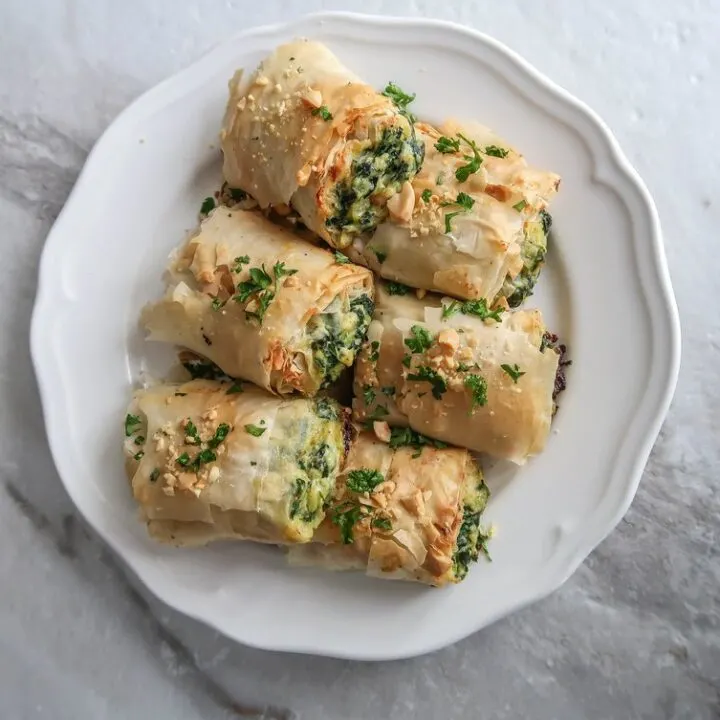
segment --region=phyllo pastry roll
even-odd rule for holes
[[[558,175],[530,167],[522,155],[486,128],[476,124],[461,126],[449,123],[438,129],[419,122],[415,131],[426,147],[424,166],[412,181],[412,193],[404,204],[392,201],[390,219],[383,223],[368,242],[357,241],[346,251],[353,261],[366,265],[382,277],[400,283],[465,299],[484,299],[492,304],[504,297],[511,307],[516,307],[531,293],[544,261],[551,220],[547,207],[560,182]]]
[[[125,420],[126,466],[134,494],[153,538],[177,545],[197,545],[220,539],[245,539],[273,543],[300,543],[309,541],[325,515],[324,506],[332,494],[337,476],[345,457],[349,433],[347,412],[330,399],[280,398],[247,384],[242,385],[195,379],[183,384],[164,384],[136,391]]]
[[[352,365],[370,321],[373,308],[373,276],[367,269],[337,260],[333,253],[299,240],[288,230],[275,225],[258,213],[221,207],[214,210],[191,239],[170,260],[167,289],[162,299],[145,307],[141,315],[141,325],[148,330],[150,339],[174,343],[207,357],[229,376],[245,379],[275,393],[286,394],[295,391],[311,396],[337,379],[342,370]]]
[[[358,234],[371,232],[387,215],[387,202],[411,180],[422,163],[424,148],[417,140],[410,118],[394,100],[369,86],[342,65],[329,49],[317,42],[299,40],[278,47],[252,74],[236,73],[230,84],[230,94],[221,134],[225,179],[231,187],[242,189],[253,196],[263,208],[271,206],[282,210],[292,204],[307,227],[336,248],[347,247]]]
[[[544,448],[555,408],[554,394],[560,356],[551,343],[540,312],[536,310],[507,312],[488,309],[483,301],[460,301],[429,295],[422,300],[412,296],[392,296],[379,286],[376,310],[365,345],[359,354],[354,383],[354,418],[360,422],[384,421],[393,426],[405,426],[432,438],[521,464]]]
[[[336,570],[359,569],[374,577],[414,581],[436,586],[460,582],[466,575],[470,566],[484,549],[488,536],[480,528],[480,517],[490,496],[481,471],[468,451],[457,448],[438,449],[429,445],[417,447],[393,447],[369,433],[363,433],[353,442],[326,517],[310,544],[290,548],[289,561],[297,565],[316,565]]]

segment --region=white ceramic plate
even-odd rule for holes
[[[259,647],[361,659],[388,659],[422,654],[453,642],[556,589],[618,522],[629,506],[671,398],[679,366],[679,323],[663,253],[659,223],[651,198],[606,127],[593,113],[496,41],[466,28],[434,21],[328,14],[309,17],[291,25],[254,29],[216,48],[191,67],[157,86],[124,111],[98,142],[44,249],[32,329],[32,353],[41,390],[51,450],[67,490],[84,515],[156,595],[172,606],[207,623],[238,641]],[[418,96],[413,109],[422,118],[440,122],[445,114],[482,121],[523,150],[531,162],[562,174],[563,186],[551,209],[555,222],[549,261],[532,302],[544,309],[548,322],[569,344],[573,364],[546,452],[518,472],[497,465],[486,474],[494,492],[487,515],[497,528],[491,563],[480,561],[463,584],[444,590],[288,567],[275,549],[248,544],[224,545],[195,550],[176,550],[152,544],[138,519],[122,469],[121,430],[125,405],[142,369],[164,367],[135,327],[140,306],[159,293],[167,253],[195,223],[200,201],[220,184],[220,156],[216,140],[225,101],[227,81],[236,67],[252,67],[279,42],[304,35],[325,42],[349,67],[380,89],[391,79]]]

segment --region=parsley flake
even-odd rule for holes
[[[231,429],[227,423],[220,423],[217,428],[213,437],[208,442],[208,446],[212,449],[216,449],[228,435]]]
[[[252,424],[246,424],[244,427],[246,432],[251,435],[255,437],[260,437],[265,432],[267,428],[260,427],[256,425]]]
[[[422,200],[426,203],[430,202],[432,195],[432,191],[429,189],[425,189],[421,194],[421,196]]]
[[[351,544],[353,541],[353,526],[369,512],[361,505],[349,502],[345,502],[335,507],[332,512],[331,519],[333,523],[339,528],[342,542],[344,544]]]
[[[391,81],[385,88],[382,94],[391,99],[396,106],[405,114],[410,122],[415,122],[416,117],[407,111],[407,107],[416,97],[415,92],[411,95],[405,92],[398,86]]]
[[[490,310],[487,305],[487,301],[483,298],[475,299],[462,302],[455,300],[443,305],[442,314],[442,319],[446,319],[460,312],[464,314],[474,316],[484,320],[491,319],[501,323],[501,316],[505,309],[500,307]]]
[[[368,359],[372,362],[378,361],[379,357],[379,349],[380,345],[379,341],[372,341],[370,345],[371,351]]]
[[[431,446],[440,449],[447,448],[448,444],[441,441],[429,438],[407,427],[403,428],[396,427],[391,429],[391,437],[389,443],[389,447],[393,449],[407,446],[421,449],[425,446]]]
[[[495,145],[490,145],[485,147],[484,151],[487,155],[496,157],[501,158],[505,158],[509,153],[508,149],[501,148]]]
[[[427,382],[431,384],[432,396],[439,401],[447,390],[447,382],[436,370],[426,366],[420,366],[415,373],[408,374],[407,379],[411,381],[420,382]]]
[[[421,353],[430,348],[432,341],[432,336],[427,329],[419,325],[413,325],[410,330],[412,337],[404,339],[404,344],[409,348],[412,353]]]
[[[379,471],[366,468],[353,470],[348,473],[346,483],[348,488],[354,492],[360,493],[373,491],[375,487],[384,481],[384,477]]]
[[[519,212],[520,212],[527,206],[527,202],[523,199],[514,205],[512,207]]]
[[[334,254],[335,261],[339,264],[345,264],[349,263],[349,259],[346,256],[339,252],[335,251]]]
[[[366,405],[370,405],[374,402],[376,397],[376,393],[374,389],[368,385],[363,386],[363,398]]]
[[[237,381],[230,386],[226,392],[228,395],[241,393],[244,392],[241,382]]]
[[[501,368],[510,376],[515,384],[517,383],[520,377],[527,373],[520,371],[520,367],[516,364],[512,365],[506,364],[501,364]]]
[[[376,256],[378,261],[381,265],[387,258],[387,253],[376,249],[372,247],[372,251]]]
[[[392,530],[392,524],[390,518],[383,516],[374,517],[371,523],[372,527],[380,530],[388,532]]]
[[[446,136],[441,136],[435,144],[435,149],[444,154],[449,154],[459,152],[460,146],[460,140],[456,138],[450,138]]]
[[[132,414],[127,414],[125,420],[125,433],[126,437],[130,437],[137,430],[137,426],[141,424],[140,417]]]
[[[391,281],[386,284],[386,289],[389,295],[398,296],[402,296],[406,295],[410,292],[411,288],[403,284]]]
[[[333,117],[332,113],[329,110],[325,104],[319,107],[312,110],[312,116],[319,116],[325,121],[330,121]]]
[[[208,215],[215,207],[215,202],[214,198],[209,196],[205,198],[201,205],[200,212],[201,215]]]
[[[471,174],[477,173],[483,161],[478,148],[475,142],[458,133],[458,137],[467,144],[469,145],[473,153],[473,156],[465,154],[463,157],[469,162],[457,168],[455,173],[456,179],[460,182],[465,182]]]
[[[484,406],[487,402],[487,382],[479,375],[473,375],[465,376],[464,384],[471,392],[471,413],[475,408],[477,406]]]
[[[248,255],[239,256],[234,258],[232,268],[231,266],[231,271],[238,274],[242,272],[243,266],[250,263],[250,259]]]

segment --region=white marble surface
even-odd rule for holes
[[[720,719],[720,313],[718,113],[720,109],[720,8],[716,0],[584,0],[480,2],[382,1],[347,2],[213,1],[3,0],[0,15],[0,445],[0,718],[177,719],[255,718],[318,720],[440,719],[626,720],[631,718],[705,720]],[[163,607],[134,582],[77,515],[59,481],[47,448],[28,346],[28,325],[35,291],[37,264],[46,234],[62,206],[94,141],[117,113],[139,93],[193,60],[212,44],[245,26],[273,22],[319,8],[440,17],[460,21],[495,35],[598,111],[608,122],[654,194],[664,225],[667,250],[684,331],[683,365],[677,395],[635,501],[625,520],[560,591],[550,598],[446,650],[419,659],[378,665],[266,653],[237,645]]]

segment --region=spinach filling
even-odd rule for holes
[[[424,145],[416,139],[414,129],[410,125],[410,131],[400,125],[384,129],[380,141],[365,148],[353,159],[350,172],[335,188],[334,212],[326,221],[327,228],[336,233],[342,246],[350,244],[353,235],[372,231],[386,218],[388,213],[385,202],[378,202],[379,199],[386,200],[400,189],[403,183],[413,178],[420,168],[424,158]]]
[[[343,422],[339,422],[340,415],[336,403],[326,398],[320,398],[314,401],[314,411],[306,424],[304,441],[291,460],[295,476],[292,493],[289,499],[288,515],[290,519],[316,526],[320,522],[325,504],[333,488],[333,480],[340,467],[345,451]]]
[[[478,475],[474,480],[476,484],[466,491],[463,508],[463,518],[454,549],[452,570],[455,582],[459,582],[465,578],[469,570],[470,564],[477,561],[481,551],[487,554],[486,544],[489,539],[490,535],[483,532],[480,527],[480,519],[489,499],[489,491],[478,470]]]
[[[528,297],[532,294],[544,262],[547,251],[548,238],[553,218],[543,209],[536,218],[526,223],[524,238],[521,245],[521,255],[523,262],[523,268],[514,279],[507,278],[501,291],[511,308],[516,308]]]
[[[324,312],[313,317],[308,324],[308,334],[312,351],[314,369],[322,378],[322,388],[326,387],[336,381],[344,369],[351,366],[364,339],[373,314],[374,302],[368,295],[363,292],[354,296],[335,298]]]

